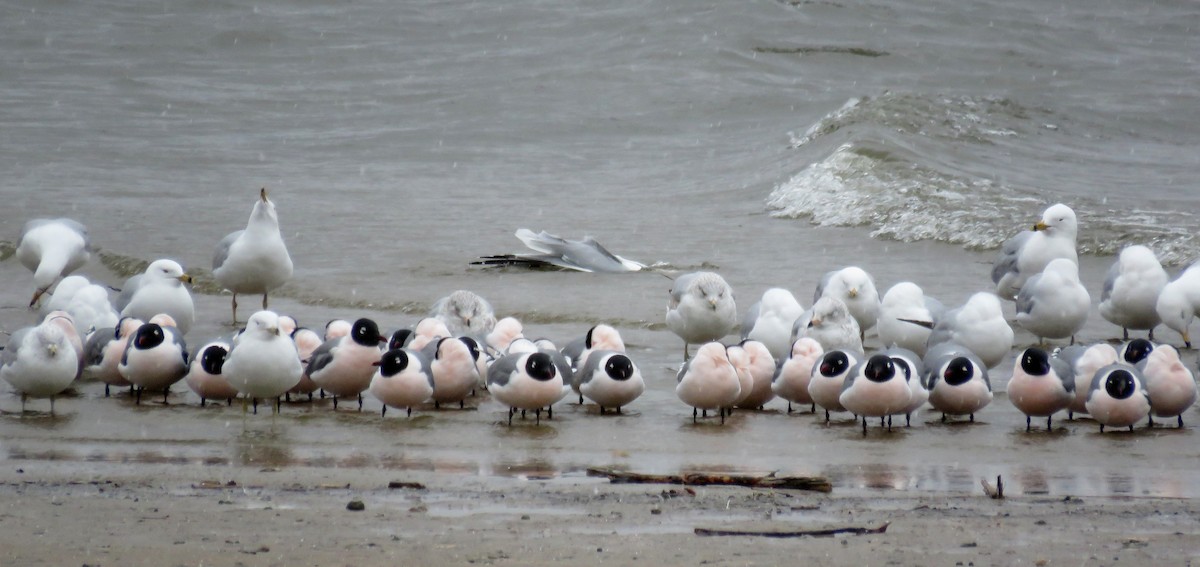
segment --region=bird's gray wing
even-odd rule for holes
[[[577,366],[580,361],[578,360],[586,348],[586,335],[573,340],[561,349],[561,354],[567,358],[571,364]]]
[[[86,227],[81,223],[72,219],[66,218],[60,218],[56,220],[78,234],[84,242],[85,249],[90,252],[92,248],[89,235]]]
[[[84,362],[85,366],[90,366],[99,365],[103,360],[104,349],[110,342],[116,339],[117,328],[113,327],[99,329],[92,333],[87,342],[84,348]]]
[[[993,266],[992,277],[993,283],[999,283],[1005,274],[1018,272],[1017,262],[1020,251],[1026,242],[1034,233],[1030,231],[1023,231],[1004,242],[1001,249],[1000,254]]]
[[[691,284],[699,275],[697,272],[692,272],[680,276],[674,280],[674,283],[670,292],[670,307],[674,308],[678,306]]]
[[[761,301],[753,304],[747,311],[743,319],[740,332],[740,336],[743,340],[747,338],[749,333],[753,328],[759,315],[761,307]]]
[[[1036,301],[1033,292],[1041,278],[1041,274],[1037,274],[1029,279],[1019,292],[1016,299],[1015,306],[1015,312],[1019,314],[1021,313],[1030,314],[1036,305]]]
[[[563,378],[563,383],[567,385],[572,385],[577,378],[578,374],[572,367],[566,356],[561,352],[551,349],[540,349],[540,351],[550,356],[555,366],[559,373]],[[589,360],[596,357],[590,356]]]
[[[1066,361],[1060,358],[1052,357],[1049,361],[1051,368],[1057,375],[1068,392],[1074,392],[1075,387],[1073,366]]]
[[[850,388],[855,381],[856,377],[861,371],[866,362],[865,357],[859,359],[858,363],[848,372],[843,382],[841,391],[844,392]]]
[[[409,349],[404,349],[408,356],[413,360],[418,361],[421,366],[421,371],[426,377],[430,386],[434,388],[435,382],[432,373],[430,361],[422,352]]]
[[[935,323],[926,344],[931,347],[940,344],[953,341],[956,320],[961,308],[961,307],[944,312],[940,317],[935,318]]]
[[[495,361],[488,370],[487,383],[490,385],[494,385],[502,387],[507,385],[511,375],[516,368],[517,361],[522,357],[519,355],[506,355]]]
[[[189,361],[189,355],[183,333],[174,327],[167,326],[163,329],[171,336],[171,341],[179,347],[182,353],[183,361],[186,365]]]
[[[929,311],[932,322],[936,323],[946,313],[946,308],[938,299],[926,295],[924,298],[924,302],[925,308]]]
[[[0,368],[7,366],[16,361],[19,347],[23,341],[25,336],[32,330],[32,327],[27,327],[19,330],[12,334],[5,348],[0,353]]]
[[[220,268],[226,261],[233,243],[246,231],[243,229],[231,233],[225,236],[218,244],[214,253],[212,268],[214,271]]]
[[[614,351],[602,350],[604,351],[593,351],[589,357],[586,365],[575,374],[577,383],[574,385],[579,386],[590,381],[599,368],[599,362],[604,355]]]
[[[690,359],[684,362],[677,374],[677,383],[682,381],[683,377],[686,375],[690,368],[691,362],[695,359]]]
[[[127,307],[143,282],[146,274],[138,274],[127,279],[121,289],[116,301],[115,307],[119,314]]]
[[[306,370],[306,374],[310,376],[328,366],[333,361],[333,355],[332,351],[344,337],[338,337],[324,342],[312,352],[309,358]]]
[[[1115,285],[1115,281],[1120,274],[1119,265],[1119,261],[1113,264],[1108,271],[1103,285],[1100,302],[1107,302],[1110,298]]]
[[[34,219],[26,222],[23,226],[19,237],[17,245],[19,247],[29,232],[41,226],[48,224],[53,221],[47,219]]]
[[[829,284],[829,283],[837,271],[829,271],[823,275],[816,288],[813,301],[814,303],[822,297],[824,290]]]

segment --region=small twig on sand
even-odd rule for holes
[[[984,491],[991,499],[1004,499],[1002,477],[998,474],[995,486],[993,486],[985,479],[981,479],[980,481]]]
[[[818,530],[789,531],[785,532],[773,531],[750,531],[695,528],[694,533],[699,536],[742,536],[778,538],[815,537],[830,537],[841,534],[854,535],[884,534],[891,523],[885,523],[876,528],[853,527]]]
[[[729,485],[761,488],[808,490],[828,493],[832,491],[832,486],[828,478],[816,476],[736,475],[699,473],[685,473],[677,475],[662,475],[646,474],[595,467],[586,469],[589,476],[600,476],[609,478],[612,483],[633,483],[699,485]]]

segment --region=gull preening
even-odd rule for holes
[[[30,308],[36,306],[39,300],[57,281],[83,266],[90,259],[91,247],[87,229],[77,221],[65,218],[56,219],[34,219],[25,224],[20,235],[15,254],[22,265],[34,272],[35,291],[29,304]]]
[[[613,254],[588,235],[582,240],[569,240],[543,231],[536,233],[524,227],[516,231],[515,236],[536,253],[524,253],[484,256],[470,264],[488,266],[515,266],[531,268],[543,268],[570,270],[585,272],[605,272],[609,273],[639,271],[648,267],[644,264]]]

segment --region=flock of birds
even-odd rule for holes
[[[1103,318],[1124,329],[1125,344],[1073,345],[1090,312],[1091,298],[1078,276],[1075,212],[1061,203],[1048,208],[1035,227],[1006,241],[991,273],[996,290],[976,293],[961,306],[948,310],[911,281],[894,284],[881,298],[869,273],[854,265],[827,273],[817,287],[812,308],[805,310],[789,290],[772,287],[739,319],[732,288],[715,272],[694,272],[675,277],[666,312],[666,326],[684,342],[684,362],[677,375],[676,396],[693,409],[693,420],[714,410],[722,420],[736,408],[760,408],[776,397],[826,412],[849,412],[862,421],[864,435],[869,417],[890,428],[892,416],[910,416],[927,404],[943,416],[973,416],[994,397],[987,372],[1002,363],[1013,346],[1014,331],[1005,318],[1002,299],[1015,301],[1016,324],[1043,340],[1070,340],[1072,346],[1052,351],[1033,346],[1017,356],[1007,396],[1028,421],[1061,413],[1088,413],[1103,427],[1128,427],[1152,417],[1181,419],[1197,397],[1196,380],[1172,346],[1153,342],[1153,329],[1161,323],[1179,332],[1190,348],[1189,324],[1200,309],[1200,263],[1171,281],[1151,250],[1143,246],[1126,247],[1106,277],[1099,308]],[[72,273],[89,261],[90,245],[85,227],[70,219],[32,220],[23,229],[15,256],[34,273],[35,290],[30,305],[45,312],[41,324],[16,331],[0,355],[0,375],[22,398],[55,398],[80,378],[132,389],[140,403],[143,391],[167,393],[183,380],[202,400],[270,401],[304,394],[358,400],[368,391],[388,409],[459,403],[482,388],[507,407],[509,424],[516,413],[547,411],[572,392],[597,404],[601,413],[620,410],[643,394],[646,384],[616,328],[601,323],[561,348],[547,339],[526,339],[521,322],[509,316],[498,320],[488,300],[462,289],[438,300],[415,327],[384,334],[372,319],[331,321],[320,334],[268,309],[268,294],[290,279],[294,268],[280,233],[277,213],[263,188],[244,229],[230,234],[215,247],[213,276],[232,295],[232,315],[236,325],[238,294],[263,295],[262,310],[252,314],[242,329],[189,352],[184,338],[195,318],[187,273],[172,259],[159,259],[125,283],[113,305],[107,288]],[[587,271],[638,271],[647,266],[610,253],[593,240],[571,241],[522,229],[516,235],[537,253],[488,256],[481,265],[543,265]],[[862,341],[872,328],[883,348],[867,355]],[[1128,340],[1130,329],[1149,331],[1148,339]],[[740,328],[740,343],[721,343]]]

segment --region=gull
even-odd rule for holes
[[[47,319],[35,327],[26,327],[13,333],[6,347],[0,354],[0,377],[9,383],[21,396],[23,413],[27,397],[50,398],[52,415],[54,412],[54,398],[73,383],[79,372],[78,358],[72,344],[63,328]]]
[[[280,413],[280,398],[299,383],[304,370],[300,362],[296,345],[290,337],[282,334],[279,328],[279,315],[272,311],[263,310],[255,313],[248,318],[246,329],[236,344],[229,352],[224,362],[222,373],[226,380],[246,398],[252,399],[256,413],[258,399],[275,399],[275,413]]]
[[[49,299],[39,305],[39,309],[43,314],[52,311],[64,311],[78,291],[93,283],[87,277],[80,275],[71,275],[63,277],[49,294]]]
[[[788,413],[792,413],[792,403],[809,404],[814,403],[808,392],[808,386],[812,376],[813,368],[824,353],[823,349],[817,341],[809,337],[802,337],[794,341],[791,349],[786,358],[781,360],[773,377],[772,390],[778,396],[788,401]],[[815,404],[812,409],[815,413]]]
[[[430,399],[434,391],[434,379],[428,362],[424,356],[416,351],[400,348],[385,352],[378,364],[378,369],[371,381],[368,391],[382,402],[381,417],[385,416],[388,407],[405,408],[407,415],[411,417],[412,407],[421,404]]]
[[[767,348],[763,343],[750,339],[745,339],[738,345],[746,355],[747,359],[746,369],[751,380],[749,388],[745,388],[736,406],[740,408],[761,409],[776,396],[771,386],[776,367],[776,362]]]
[[[1043,272],[1029,278],[1021,289],[1016,299],[1016,323],[1042,340],[1070,338],[1073,345],[1075,334],[1081,330],[1086,322],[1090,307],[1090,295],[1079,280],[1077,263],[1067,259],[1057,258],[1048,263]]]
[[[129,339],[134,335],[144,322],[133,317],[123,317],[115,326],[96,330],[89,338],[85,346],[85,356],[82,376],[88,380],[99,380],[105,384],[105,397],[110,395],[110,386],[124,387],[132,384],[119,373],[118,367]]]
[[[413,350],[420,351],[424,349],[426,345],[439,339],[452,336],[452,335],[446,324],[439,319],[432,317],[427,317],[419,320],[405,346]]]
[[[1110,269],[1103,286],[1099,310],[1104,319],[1123,328],[1123,340],[1129,340],[1129,329],[1149,331],[1149,338],[1153,341],[1153,330],[1162,320],[1156,309],[1158,299],[1169,278],[1153,251],[1143,245],[1134,245],[1123,248],[1117,260]]]
[[[688,273],[678,277],[670,290],[666,323],[669,329],[684,341],[684,361],[689,358],[688,345],[717,341],[731,333],[737,324],[737,312],[733,291],[729,285],[718,273],[701,271]]]
[[[548,417],[552,419],[552,405],[563,398],[570,391],[566,389],[563,378],[549,355],[542,352],[535,352],[502,356],[489,368],[487,379],[488,390],[497,401],[508,406],[508,421],[510,426],[515,410],[521,410],[523,417],[525,411],[536,411],[538,424],[543,407],[548,410]]]
[[[206,401],[210,399],[224,399],[231,404],[233,398],[237,397],[239,392],[222,374],[225,361],[232,346],[228,340],[222,339],[217,339],[205,344],[191,360],[188,373],[184,379],[189,388],[200,397],[202,407],[206,405]]]
[[[697,410],[702,410],[706,418],[708,410],[719,410],[722,424],[724,424],[727,408],[731,408],[741,395],[741,386],[737,371],[731,363],[726,352],[726,347],[718,342],[706,342],[698,348],[696,356],[685,361],[677,375],[676,395],[682,401],[693,408],[693,424],[697,418]]]
[[[1067,409],[1074,398],[1075,381],[1070,365],[1058,358],[1053,358],[1043,349],[1032,347],[1025,350],[1017,359],[1014,365],[1013,373],[1007,387],[1007,394],[1010,401],[1019,411],[1026,415],[1027,431],[1031,430],[1031,417],[1047,417],[1047,431],[1051,430],[1053,413]]]
[[[584,336],[572,341],[562,348],[560,354],[566,359],[572,371],[582,371],[587,365],[588,358],[593,351],[602,350],[625,353],[625,345],[618,331],[610,325],[604,324],[598,324],[589,329]],[[579,375],[574,375],[574,379],[566,380],[579,397],[579,403],[583,404],[583,395],[580,389]]]
[[[817,341],[825,350],[848,350],[856,352],[863,352],[862,335],[861,327],[841,300],[830,296],[825,296],[817,300],[812,307],[797,319],[793,327],[793,338],[810,337]]]
[[[948,415],[967,415],[973,423],[975,414],[992,401],[993,395],[986,367],[978,356],[962,345],[951,343],[941,343],[929,349],[924,361],[928,373],[927,384],[930,394],[929,401],[934,410],[942,412],[943,423]]]
[[[1153,425],[1153,416],[1164,417],[1177,417],[1178,427],[1184,426],[1182,416],[1197,400],[1197,385],[1193,374],[1182,362],[1177,351],[1169,345],[1163,345],[1149,353],[1137,366],[1144,376],[1144,387],[1150,400],[1151,410],[1150,424]]]
[[[491,304],[486,300],[473,292],[466,290],[457,290],[435,302],[428,315],[443,322],[449,330],[452,335],[470,335],[482,338],[492,331],[497,321]]]
[[[169,259],[160,259],[149,264],[144,273],[130,277],[125,282],[119,295],[115,306],[123,317],[132,317],[144,320],[148,320],[158,314],[167,314],[175,320],[179,331],[183,334],[187,333],[194,318],[194,304],[188,288],[183,284],[191,284],[192,280],[179,263]]]
[[[1156,345],[1149,340],[1138,338],[1123,344],[1117,352],[1119,360],[1131,365],[1136,365],[1149,356],[1155,349]]]
[[[512,341],[523,336],[524,329],[522,323],[517,319],[513,317],[505,317],[498,320],[491,331],[485,338],[486,344],[492,352],[505,352]]]
[[[107,287],[95,284],[89,284],[75,292],[63,310],[72,317],[82,337],[99,328],[114,327],[118,322],[120,317],[110,302]]]
[[[1105,343],[1100,343],[1087,347],[1076,345],[1061,349],[1056,356],[1066,362],[1070,367],[1074,385],[1073,390],[1074,396],[1068,407],[1068,418],[1073,419],[1075,413],[1086,413],[1086,401],[1091,388],[1092,381],[1099,369],[1118,362],[1119,358],[1118,353],[1112,346]]]
[[[867,417],[879,417],[882,423],[885,418],[893,414],[903,412],[910,401],[912,394],[909,386],[902,373],[898,372],[893,358],[886,354],[876,354],[858,364],[848,374],[839,397],[839,403],[850,412],[862,418],[863,434],[867,435]]]
[[[136,399],[139,404],[143,390],[163,391],[165,405],[172,385],[185,377],[188,371],[188,351],[182,334],[176,327],[152,322],[147,322],[139,327],[127,344],[118,369],[121,375],[136,388]]]
[[[877,324],[880,308],[880,299],[873,279],[869,273],[855,265],[826,273],[817,286],[814,297],[814,303],[825,297],[833,297],[843,302],[860,327],[860,335]]]
[[[814,403],[825,410],[825,420],[827,424],[830,419],[830,412],[839,412],[846,411],[845,407],[841,405],[840,397],[847,376],[864,357],[861,353],[840,349],[825,351],[818,365],[813,367],[813,373],[808,388],[809,394]]]
[[[1051,260],[1062,257],[1078,264],[1076,241],[1078,227],[1075,212],[1065,204],[1055,204],[1044,211],[1042,218],[1030,231],[1023,231],[1003,243],[999,256],[993,265],[992,280],[996,285],[996,292],[1001,298],[1013,300],[1028,278],[1042,271]]]
[[[485,256],[470,264],[488,266],[518,266],[532,268],[550,268],[588,272],[635,272],[648,268],[645,264],[614,255],[588,235],[582,240],[568,240],[544,231],[537,233],[525,228],[516,230],[515,236],[537,254],[523,253]]]
[[[573,381],[581,394],[599,405],[602,416],[608,408],[615,408],[617,414],[621,413],[621,408],[636,400],[645,391],[645,384],[641,373],[635,364],[625,353],[611,350],[593,350],[587,360],[586,364],[577,374]]]
[[[1187,268],[1164,286],[1156,302],[1156,311],[1165,325],[1181,334],[1186,348],[1191,348],[1189,327],[1195,317],[1200,311],[1200,260]]]
[[[293,275],[293,264],[280,232],[279,221],[274,203],[269,200],[264,186],[254,205],[245,229],[230,233],[218,243],[213,259],[213,276],[220,285],[233,293],[232,302],[233,325],[237,324],[237,297],[238,293],[263,295],[262,308],[267,309],[269,292],[283,285]]]
[[[361,393],[367,389],[376,371],[375,363],[380,360],[382,352],[378,346],[387,340],[380,335],[377,324],[369,318],[360,318],[354,322],[348,335],[328,339],[315,350],[309,358],[306,369],[307,374],[317,386],[334,397],[333,406],[337,409],[337,398],[354,396],[358,398],[360,411],[362,402]]]
[[[934,298],[926,296],[918,285],[912,282],[899,282],[888,289],[882,300],[877,326],[878,335],[885,348],[893,346],[909,350],[920,356],[924,355],[933,326],[945,310],[941,303]],[[929,325],[913,324],[915,320]]]
[[[903,412],[906,418],[906,427],[911,427],[911,415],[925,405],[929,397],[929,392],[925,383],[926,371],[921,357],[911,350],[895,347],[887,349],[882,353],[891,357],[898,370],[902,374],[910,389],[910,399]]]
[[[1151,403],[1145,388],[1144,378],[1137,368],[1119,363],[1106,366],[1098,370],[1089,388],[1086,403],[1087,412],[1100,424],[1100,432],[1104,431],[1105,426],[1120,427],[1128,427],[1131,432],[1135,423],[1148,416],[1151,411]]]
[[[1001,303],[996,295],[986,292],[980,292],[972,295],[963,306],[948,311],[938,319],[933,328],[928,344],[930,349],[936,345],[947,342],[958,344],[980,358],[987,368],[995,368],[1009,354],[1013,343],[1013,330],[1005,319]]]
[[[440,404],[458,402],[461,409],[465,406],[464,400],[479,385],[482,378],[478,343],[468,337],[442,337],[427,344],[421,352],[429,362],[434,381],[434,389],[432,397],[436,408],[440,408]]]
[[[56,219],[36,219],[28,221],[24,226],[19,237],[15,254],[22,265],[34,272],[35,291],[29,304],[30,308],[36,306],[40,297],[50,289],[57,281],[86,264],[90,258],[91,252],[90,240],[86,228],[78,222],[67,218]]]
[[[791,335],[793,324],[804,313],[804,309],[791,292],[782,288],[770,288],[764,292],[760,301],[753,304],[744,316],[741,329],[741,338],[759,341],[767,347],[773,357],[782,358],[788,354],[792,342]]]
[[[323,343],[321,336],[314,331],[304,327],[299,327],[292,332],[291,337],[296,346],[298,359],[306,368],[301,377],[300,382],[285,395],[285,399],[291,394],[307,394],[311,402],[313,392],[320,389],[309,375],[307,369],[307,363],[313,354]]]

